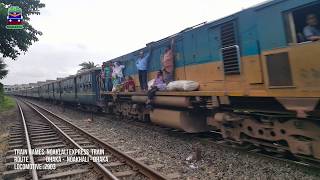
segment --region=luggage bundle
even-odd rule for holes
[[[199,83],[194,81],[184,80],[177,80],[179,81],[174,81],[169,83],[167,86],[167,90],[170,91],[194,91],[198,89],[199,87]]]

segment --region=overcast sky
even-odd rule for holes
[[[41,81],[48,79],[56,79],[56,77],[64,77],[75,73],[79,69],[78,64],[89,60],[99,64],[105,61],[135,50],[145,46],[148,42],[155,41],[173,34],[191,26],[207,21],[211,21],[231,14],[266,0],[222,0],[224,1],[203,0],[125,0],[40,0],[46,4],[45,8],[41,9],[41,15],[32,17],[31,23],[37,29],[43,32],[43,34],[36,43],[32,45],[27,53],[19,57],[17,61],[5,60],[8,65],[9,74],[1,83],[8,84],[17,84]]]

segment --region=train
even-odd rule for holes
[[[224,18],[187,28],[173,35],[147,44],[153,47],[149,63],[148,78],[152,79],[161,67],[160,60],[166,47],[175,39],[175,80],[190,80],[200,83],[198,91],[167,91],[157,92],[153,102],[154,109],[150,111],[144,107],[147,97],[145,92],[110,92],[104,91],[100,83],[99,76],[101,69],[97,68],[72,76],[57,81],[51,82],[26,90],[14,92],[15,95],[97,107],[107,112],[111,112],[126,118],[152,122],[164,126],[178,129],[191,133],[218,131],[224,139],[240,146],[250,144],[275,152],[286,152],[300,158],[320,160],[320,41],[306,41],[303,37],[303,29],[306,25],[305,19],[308,14],[314,14],[320,17],[320,0],[272,0],[240,11]],[[138,89],[139,83],[135,62],[141,50],[147,51],[147,46],[110,60],[110,62],[119,62],[125,65],[124,75],[133,77]]]

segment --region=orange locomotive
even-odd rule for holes
[[[110,92],[101,92],[107,104],[107,108],[125,117],[151,121],[158,124],[183,130],[191,133],[207,131],[213,129],[219,131],[224,138],[243,145],[249,143],[266,148],[270,151],[290,152],[295,155],[320,159],[320,41],[310,40],[304,33],[308,23],[307,17],[311,14],[320,17],[320,0],[307,0],[303,1],[295,0],[274,0],[242,11],[222,19],[213,22],[201,24],[156,42],[150,43],[153,47],[149,67],[148,79],[153,77],[157,70],[161,69],[160,60],[165,48],[174,37],[175,41],[175,80],[191,80],[200,83],[199,91],[185,92],[158,92],[154,100],[154,109],[150,112],[145,109],[146,94],[142,92],[120,92],[115,94]],[[134,61],[137,57],[140,50],[133,52],[112,60],[123,63],[126,67],[124,75],[133,77],[139,86],[136,67]]]

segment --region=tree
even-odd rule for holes
[[[38,0],[20,0],[16,1],[8,0],[0,0],[0,53],[3,57],[7,57],[12,59],[16,59],[22,52],[26,52],[31,45],[38,40],[38,36],[42,35],[42,33],[31,26],[29,22],[30,18],[30,15],[40,15],[40,9],[46,6]],[[10,6],[19,6],[22,10],[24,29],[20,30],[10,30],[6,29],[7,15],[7,8]]]
[[[3,62],[3,60],[4,59],[0,58],[0,79],[2,79],[7,75],[8,71],[9,70],[4,69],[8,66]],[[4,99],[3,93],[4,95],[3,85],[4,84],[0,83],[0,103],[2,103]]]
[[[8,74],[8,70],[5,69],[7,66],[4,62],[2,58],[0,58],[0,79],[2,79]]]
[[[91,61],[87,61],[89,62],[84,62],[78,65],[82,67],[81,68],[78,72],[80,72],[90,69],[97,67],[99,65],[97,65],[93,62]]]

